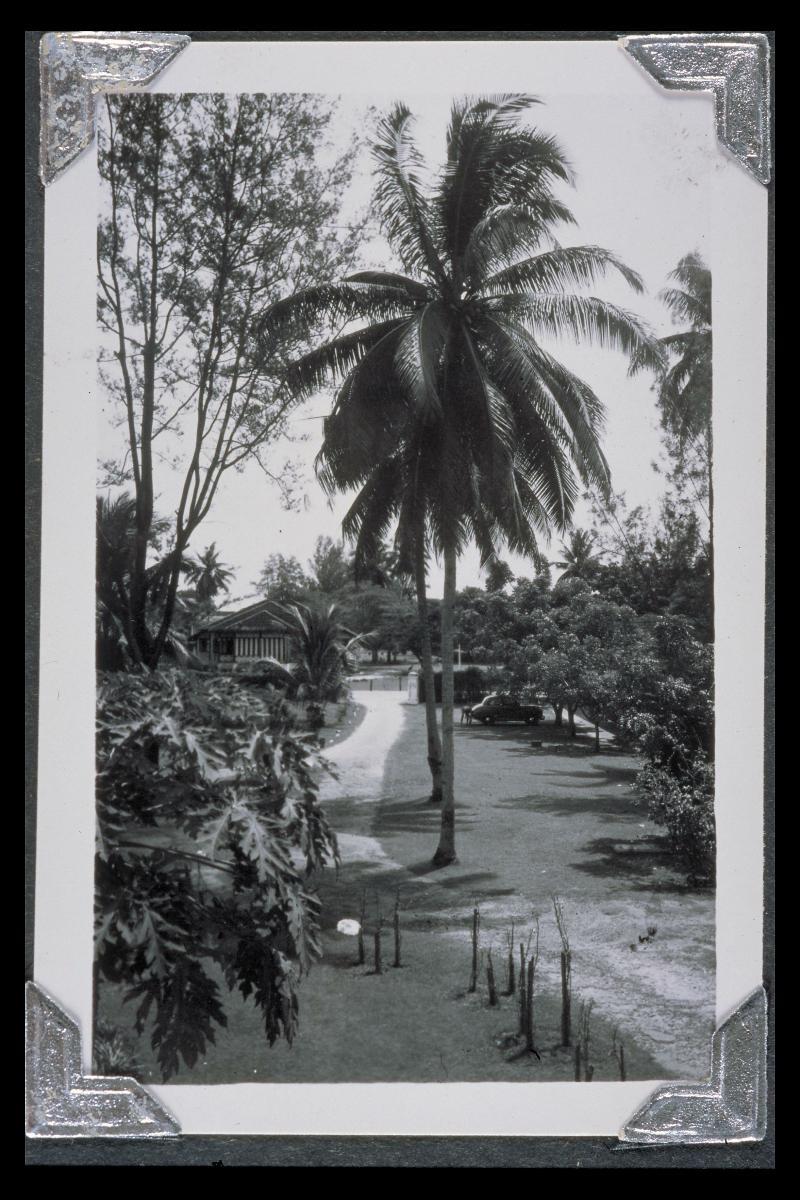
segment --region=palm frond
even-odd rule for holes
[[[578,492],[568,457],[577,458],[581,471],[593,478],[605,481],[608,469],[586,415],[575,412],[575,398],[567,407],[571,421],[567,420],[543,363],[530,352],[526,333],[509,322],[497,320],[485,322],[479,330],[485,350],[483,358],[491,377],[512,406],[516,437],[514,462],[516,466],[529,472],[549,518],[559,529],[569,518]]]
[[[527,419],[527,410],[531,409],[560,445],[569,447],[573,454],[579,455],[585,482],[594,484],[604,491],[609,483],[609,467],[599,446],[605,417],[603,404],[589,387],[539,346],[526,330],[510,320],[496,315],[493,319],[481,325],[478,329],[485,340],[487,365],[498,385],[514,401],[514,412],[518,425]],[[542,437],[538,425],[533,425],[529,434],[535,439]]]
[[[451,264],[458,275],[464,251],[473,228],[492,205],[493,189],[500,185],[497,176],[510,168],[519,173],[521,162],[513,157],[511,163],[502,156],[506,138],[523,135],[514,125],[520,113],[536,101],[533,97],[521,95],[494,97],[456,102],[453,107],[447,138],[447,158],[437,192],[435,204],[441,237]]]
[[[705,298],[710,306],[712,283],[712,276],[710,270],[700,254],[696,252],[691,252],[681,258],[676,267],[669,273],[668,278],[673,282],[699,299]]]
[[[574,247],[559,247],[516,263],[485,278],[480,287],[481,294],[492,295],[506,292],[525,295],[532,291],[563,290],[567,287],[592,285],[610,269],[616,270],[636,293],[644,291],[643,281],[637,273],[626,266],[615,254],[598,246],[589,245]]]
[[[636,315],[597,297],[584,297],[571,294],[553,293],[540,293],[530,296],[501,295],[486,302],[490,308],[512,316],[535,334],[544,334],[557,338],[569,335],[577,342],[585,342],[624,352],[630,360],[630,372],[647,367],[657,372],[663,367],[664,353],[652,332]]]
[[[407,276],[393,272],[377,271],[361,271],[346,277],[344,282],[366,283],[393,288],[399,288],[407,292],[414,301],[423,303],[432,298],[430,288],[424,284]]]
[[[431,223],[428,203],[422,181],[423,161],[411,138],[412,113],[404,104],[397,104],[387,117],[381,121],[373,151],[378,180],[375,195],[376,206],[386,235],[407,272],[426,275],[440,286],[445,279],[444,269],[430,234]]]
[[[451,322],[448,312],[441,301],[433,301],[409,322],[397,344],[394,359],[397,378],[401,387],[407,394],[414,408],[429,421],[442,413],[440,393],[440,368]]]
[[[674,288],[664,288],[658,294],[659,298],[670,311],[673,319],[676,323],[687,322],[696,330],[708,328],[711,322],[710,297],[698,297],[686,290]]]
[[[659,389],[659,398],[664,426],[677,436],[681,443],[704,434],[710,428],[711,416],[711,361],[689,352],[676,362],[665,375]]]
[[[535,100],[531,96],[508,96],[474,101],[454,108],[448,138],[448,156],[439,184],[435,204],[440,236],[457,281],[464,279],[467,270],[466,253],[473,230],[497,204],[529,204],[532,198],[550,198],[554,181],[570,179],[570,172],[562,151],[555,139],[518,125],[519,113]]]
[[[395,457],[385,461],[375,470],[356,496],[342,521],[342,533],[355,547],[356,571],[362,570],[365,564],[373,560],[381,543],[389,531],[397,514],[400,502],[402,470],[399,458]]]
[[[457,380],[456,385],[462,405],[467,395],[474,390],[479,402],[479,409],[473,429],[472,457],[477,464],[486,463],[486,469],[491,473],[498,469],[499,461],[509,463],[513,454],[517,431],[513,414],[503,393],[494,383],[486,370],[470,332],[466,332],[462,338],[464,349],[464,369],[473,373],[475,387],[464,386],[464,379]]]
[[[324,386],[342,380],[373,349],[378,345],[387,334],[405,327],[408,318],[394,318],[383,322],[376,323],[350,333],[341,335],[290,363],[286,373],[286,380],[294,395],[300,398],[312,396]]]
[[[465,515],[465,527],[478,548],[481,567],[496,556],[502,539],[502,533],[499,527],[494,508],[488,501],[486,483],[474,463],[469,473],[469,506]]]
[[[528,197],[524,204],[495,205],[474,227],[464,253],[464,281],[472,292],[478,290],[483,279],[500,268],[516,261],[523,254],[539,250],[544,243],[553,241],[552,228],[559,224],[577,224],[574,215],[566,206],[552,196],[546,195],[539,197]]]
[[[498,518],[503,530],[505,541],[511,551],[531,558],[537,571],[541,570],[543,559],[538,545],[537,532],[549,538],[551,528],[551,520],[536,491],[524,473],[515,467],[511,472],[503,492],[509,500],[507,511],[499,510]]]
[[[365,479],[376,462],[396,448],[397,438],[406,424],[408,403],[397,377],[394,362],[396,352],[405,324],[385,334],[350,372],[341,387],[331,413],[325,422],[323,445],[317,458],[318,478],[326,490],[333,491],[357,485]]]
[[[257,334],[265,354],[273,342],[297,336],[307,336],[309,331],[323,324],[340,326],[350,321],[367,318],[377,320],[401,316],[414,310],[414,302],[403,288],[366,282],[343,282],[324,284],[304,289],[274,303],[262,315],[257,324]]]

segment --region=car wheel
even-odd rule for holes
[[[494,724],[494,718],[492,717],[488,717],[484,719],[484,724],[488,726]]]

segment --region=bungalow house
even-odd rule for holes
[[[259,659],[272,658],[284,663],[291,661],[292,641],[291,636],[272,614],[270,601],[264,600],[234,612],[221,612],[194,631],[189,640],[190,647],[198,658],[206,662],[232,666],[241,662],[254,662]]]

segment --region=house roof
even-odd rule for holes
[[[275,636],[287,635],[288,631],[272,614],[273,603],[266,599],[234,612],[221,612],[196,630],[195,635],[220,632],[233,633],[245,632],[250,633],[262,633]]]

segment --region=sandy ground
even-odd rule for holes
[[[403,692],[358,692],[357,701],[367,709],[354,732],[326,753],[339,778],[323,780],[322,800],[338,835],[343,862],[339,872],[323,871],[316,882],[323,902],[324,958],[300,984],[300,1033],[293,1046],[264,1044],[257,1013],[234,993],[226,1002],[229,1023],[202,1063],[174,1082],[217,1082],[237,1080],[504,1080],[573,1078],[572,1053],[559,1048],[560,943],[552,912],[552,893],[561,896],[571,944],[575,1015],[581,1000],[593,1000],[592,1035],[595,1079],[617,1079],[617,1064],[610,1054],[614,1033],[625,1042],[628,1079],[706,1076],[714,1014],[714,895],[690,891],[674,869],[662,837],[630,791],[637,761],[616,752],[609,736],[597,755],[589,726],[574,742],[548,720],[542,726],[456,727],[458,864],[435,872],[430,862],[438,840],[439,808],[428,802],[424,707],[409,704]],[[525,938],[539,915],[540,955],[537,973],[537,1042],[542,1061],[516,1057],[505,1036],[517,1028],[516,996],[500,996],[500,1008],[489,1008],[483,972],[490,949],[502,989],[507,934],[512,921]],[[393,971],[391,931],[383,927],[383,974],[372,973],[372,933],[378,909],[388,916],[397,898],[401,909],[403,967]],[[335,931],[340,918],[356,916],[366,893],[369,962],[356,967],[355,940]],[[476,995],[465,995],[470,963],[469,930],[474,905],[481,913],[481,982]],[[129,1012],[107,988],[102,1008],[113,1022]],[[142,1079],[157,1078],[151,1054],[141,1046]],[[650,926],[658,931],[650,942],[639,942]]]

